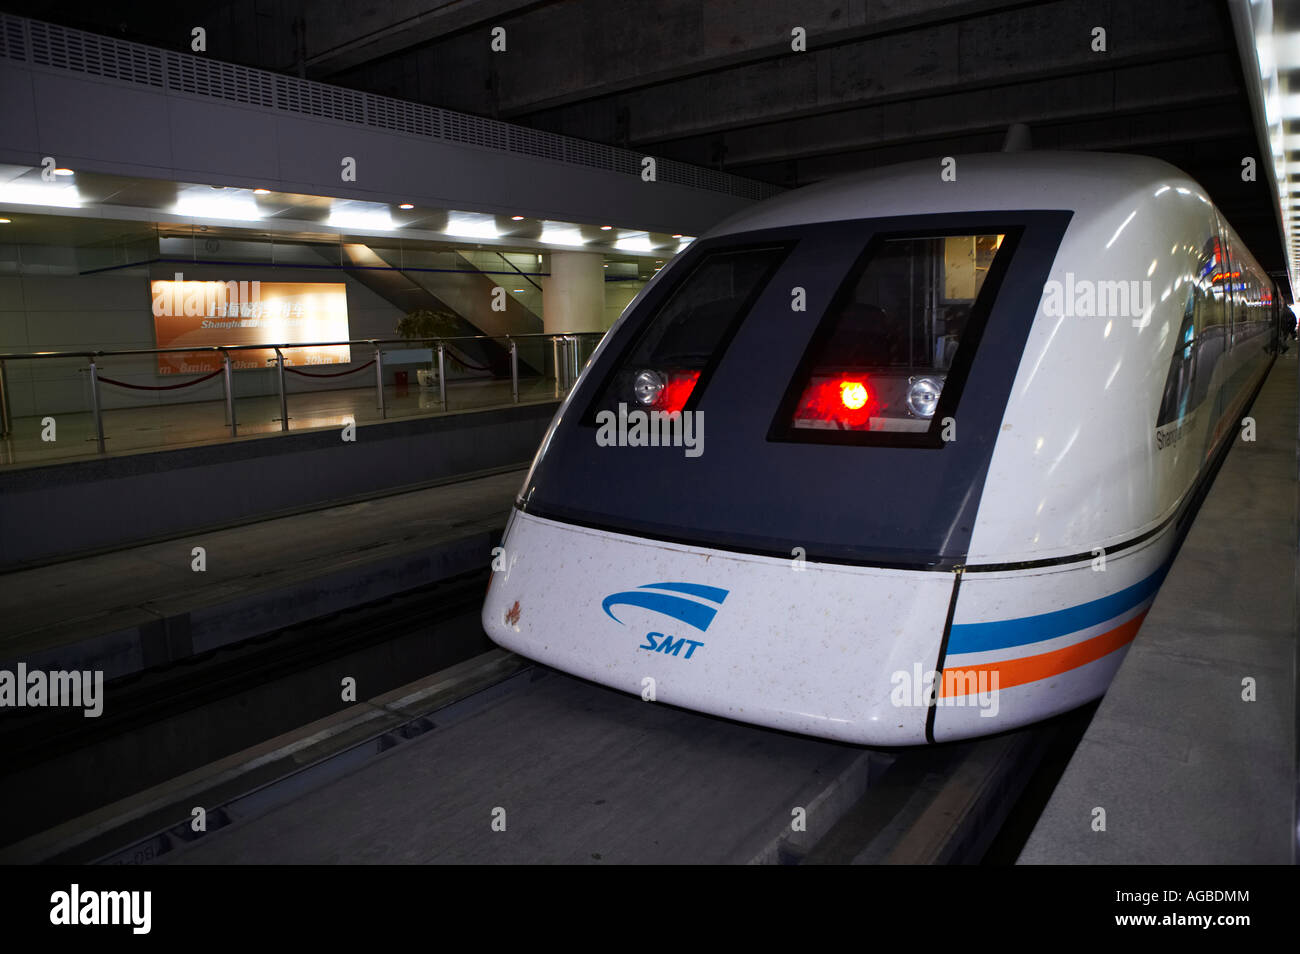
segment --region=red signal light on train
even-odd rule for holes
[[[842,406],[850,410],[859,410],[866,406],[869,397],[869,393],[864,382],[858,381],[847,380],[839,382],[839,398]]]
[[[668,413],[680,411],[684,408],[700,377],[700,370],[671,372],[656,404],[655,409]]]
[[[858,375],[829,378],[815,378],[807,385],[794,413],[794,420],[856,430],[868,430],[875,402],[869,377]]]

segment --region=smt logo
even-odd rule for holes
[[[722,588],[686,582],[665,582],[645,585],[633,590],[619,592],[606,597],[602,602],[602,610],[619,624],[623,622],[610,609],[616,606],[636,606],[672,618],[703,632],[709,627],[729,592]],[[649,631],[638,648],[690,659],[695,651],[705,644],[701,641]]]
[[[696,649],[705,645],[702,641],[693,640],[682,637],[675,638],[672,636],[657,632],[648,632],[646,636],[646,642],[636,648],[677,656],[683,647],[688,647],[683,657],[689,660]]]
[[[131,925],[133,934],[148,934],[151,929],[151,891],[82,891],[77,883],[73,883],[68,891],[56,891],[51,896],[50,923],[56,925]]]

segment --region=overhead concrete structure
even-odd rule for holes
[[[1012,123],[1028,124],[1035,148],[1135,152],[1163,158],[1195,177],[1275,277],[1283,270],[1282,242],[1268,182],[1241,179],[1241,158],[1262,157],[1248,97],[1254,64],[1243,64],[1229,3],[1218,0],[1166,0],[1100,5],[1093,0],[828,0],[747,0],[742,5],[693,0],[656,0],[651,24],[643,0],[478,0],[454,3],[397,0],[332,18],[319,15],[329,5],[288,0],[273,5],[227,0],[209,5],[199,18],[161,3],[140,3],[126,16],[91,4],[22,4],[34,15],[188,51],[191,29],[200,19],[208,31],[208,55],[621,147],[790,186],[899,161],[997,150]],[[506,50],[492,50],[491,30],[505,30]]]
[[[406,223],[392,211],[416,207],[444,211],[440,231],[467,233],[454,214],[468,214],[474,237],[496,239],[495,215],[536,220],[539,242],[582,247],[587,239],[570,224],[614,224],[642,232],[693,233],[778,188],[655,156],[652,175],[648,175],[646,155],[383,96],[367,94],[0,14],[0,112],[5,125],[0,161],[17,167],[19,175],[56,166],[76,173],[121,176],[196,185],[177,196],[176,214],[186,217],[257,220],[257,204],[251,193],[237,210],[228,201],[215,208],[203,186],[331,198],[328,225],[369,232],[398,230]],[[75,187],[36,180],[11,189],[0,200],[72,209],[82,205]],[[547,241],[550,220],[569,224],[561,238]]]

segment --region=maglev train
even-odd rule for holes
[[[1050,717],[1101,696],[1134,639],[1224,453],[1248,432],[1242,420],[1276,355],[1284,297],[1196,182],[1158,159],[1110,154],[1025,152],[907,163],[792,191],[741,212],[689,245],[651,280],[602,340],[552,422],[513,507],[481,620],[495,643],[557,669],[653,700],[760,725],[864,745],[906,745],[981,736]]]

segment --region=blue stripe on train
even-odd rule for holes
[[[1103,623],[1137,606],[1157,591],[1168,570],[1168,564],[1164,564],[1147,578],[1119,592],[1076,606],[1044,614],[1008,620],[952,625],[946,653],[952,655],[1002,649],[1039,642],[1076,632]]]

